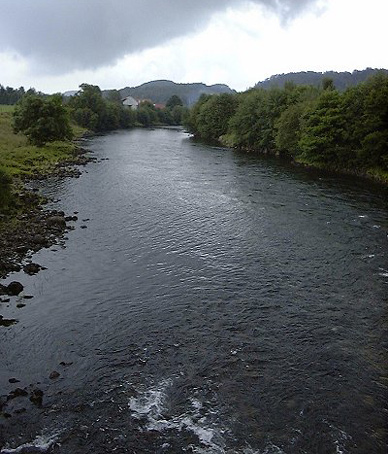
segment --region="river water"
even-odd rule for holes
[[[41,184],[40,190],[57,201],[51,206],[79,216],[65,242],[35,254],[31,259],[48,268],[32,277],[16,272],[5,281],[20,280],[31,299],[21,301],[26,305],[18,309],[22,297],[0,304],[3,318],[16,318],[18,323],[0,329],[0,395],[6,396],[18,386],[29,394],[9,400],[0,421],[0,453],[44,452],[65,454],[140,453],[286,454],[297,453],[385,453],[387,448],[387,292],[388,286],[387,237],[388,225],[387,192],[362,180],[309,172],[278,161],[197,144],[181,131],[159,129],[123,132],[97,137],[86,143],[98,161],[87,166],[79,179],[54,180]],[[44,393],[41,407],[28,400],[37,388]]]

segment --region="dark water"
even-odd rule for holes
[[[0,395],[6,395],[17,387],[45,392],[41,408],[22,396],[9,401],[6,409],[11,417],[0,419],[0,452],[95,453],[309,453],[386,453],[387,444],[387,293],[388,285],[387,238],[388,224],[387,193],[358,179],[314,174],[273,161],[194,144],[185,133],[168,130],[135,130],[92,139],[88,146],[101,161],[89,165],[81,178],[46,183],[42,191],[61,201],[54,205],[69,214],[77,210],[79,219],[65,244],[34,254],[33,261],[49,268],[32,277],[19,273],[7,278],[24,282],[26,294],[35,296],[19,309],[17,297],[0,307],[5,318],[17,318],[19,323],[0,330]],[[48,378],[54,369],[60,374],[58,378]],[[21,383],[11,384],[8,379],[17,378]]]

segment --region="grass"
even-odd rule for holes
[[[8,106],[0,105],[0,214],[5,213],[9,213],[15,209],[20,203],[17,195],[20,191],[22,178],[31,177],[34,175],[47,175],[53,172],[56,167],[61,163],[73,163],[77,152],[77,146],[72,141],[60,141],[49,143],[43,147],[37,147],[29,144],[27,138],[22,134],[14,134],[12,124],[12,113],[15,106]],[[80,137],[85,133],[85,129],[78,127],[74,127],[73,131],[75,138]]]
[[[10,105],[0,105],[0,113],[4,112],[7,113],[12,113],[14,111],[14,107],[16,106]]]
[[[12,116],[13,106],[6,106],[0,105],[0,169],[7,175],[11,177],[22,176],[30,176],[37,173],[46,174],[50,172],[59,162],[65,162],[71,160],[74,155],[77,146],[71,142],[52,142],[43,147],[38,147],[30,145],[24,135],[20,134],[14,134],[12,126]],[[79,137],[85,131],[78,127],[74,131],[75,135]]]

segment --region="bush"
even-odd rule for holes
[[[72,133],[69,120],[66,109],[62,105],[62,99],[60,95],[56,95],[45,98],[32,94],[24,97],[18,104],[14,112],[14,133],[21,132],[26,135],[30,143],[38,146],[42,146],[49,142],[68,139],[72,138]]]

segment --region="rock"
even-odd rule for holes
[[[19,272],[21,270],[21,266],[18,264],[12,263],[11,262],[8,266],[9,271],[12,272]]]
[[[28,395],[28,393],[25,389],[17,388],[16,389],[10,392],[7,398],[7,400],[9,400],[13,399],[17,397],[23,397]]]
[[[21,381],[15,378],[11,378],[7,381],[9,381],[9,383],[14,384],[19,382]]]
[[[81,225],[80,227],[81,229],[85,229],[88,227],[85,225]]]
[[[14,281],[7,286],[7,288],[8,294],[11,295],[17,296],[18,295],[22,292],[24,288],[22,284],[20,282]]]
[[[0,315],[0,326],[8,327],[17,322],[17,320],[15,319],[4,319],[2,315]]]
[[[35,405],[40,406],[42,405],[43,397],[43,391],[37,388],[31,392],[30,401],[35,404]]]
[[[23,254],[27,253],[29,249],[29,247],[25,245],[21,245],[16,248],[16,252]]]
[[[44,246],[47,245],[47,240],[44,236],[40,234],[35,234],[31,239],[31,241],[33,244],[40,245]]]
[[[29,263],[23,267],[23,271],[27,274],[32,275],[37,273],[42,269],[43,269],[39,264],[35,263]]]
[[[66,226],[66,222],[64,217],[56,215],[57,216],[52,216],[48,218],[47,219],[46,221],[48,226],[63,228],[67,227]]]
[[[57,379],[60,375],[60,373],[56,371],[54,371],[50,373],[49,378],[53,380],[53,379]]]

